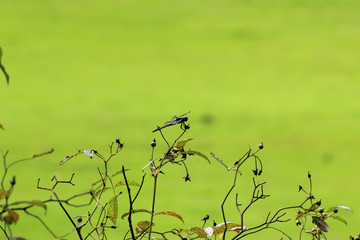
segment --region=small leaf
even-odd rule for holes
[[[211,163],[209,159],[206,155],[202,153],[197,151],[193,151],[189,150],[190,151],[186,151],[185,153],[191,155],[195,155],[199,156],[203,158],[209,162],[210,165]]]
[[[47,208],[46,204],[39,200],[34,200],[30,201],[18,201],[11,204],[11,205],[26,204],[31,206],[35,206],[43,208],[46,210]]]
[[[3,189],[0,189],[0,200],[4,199],[4,197],[5,199],[8,194],[8,191],[4,191]]]
[[[128,180],[127,183],[128,181],[128,185],[133,186],[140,186],[140,184],[132,180]],[[126,185],[126,182],[120,181],[117,183],[116,183],[115,187],[122,186]]]
[[[17,223],[17,220],[18,222],[20,216],[14,211],[10,209],[7,210],[7,211],[9,215],[5,216],[5,218],[4,219],[7,224],[11,225],[13,223]]]
[[[150,214],[152,213],[148,210],[144,209],[135,209],[137,210],[133,210],[132,214],[135,213],[141,212],[145,212]],[[130,214],[128,213],[130,212],[128,212],[124,213],[121,217],[123,219]]]
[[[112,173],[112,177],[114,177],[120,174],[123,174],[123,172],[124,171],[120,170],[118,171],[113,174]],[[130,169],[125,169],[125,171],[128,171]]]
[[[140,228],[136,228],[136,231],[139,233],[149,232],[150,222],[146,221],[141,221],[137,223],[137,226]],[[152,229],[155,225],[153,222],[152,227]]]
[[[335,219],[342,222],[346,225],[347,225],[347,221],[346,220],[342,218],[337,215],[330,215],[329,217],[333,219]]]
[[[228,222],[226,225],[227,227],[227,231],[237,231],[241,232],[241,225],[236,223]],[[225,224],[223,223],[217,225],[213,228],[214,230],[213,234],[216,235],[224,233],[225,227]],[[243,229],[245,230],[248,228],[244,226],[243,225]]]
[[[313,223],[318,227],[319,227],[321,231],[326,232],[330,231],[329,230],[329,227],[326,222],[318,217],[313,216],[312,219],[313,219]]]
[[[165,211],[163,212],[159,212],[154,215],[167,215],[175,217],[182,221],[184,223],[183,219],[181,215],[177,213],[169,211]]]
[[[188,138],[190,139],[185,139],[177,142],[176,146],[175,147],[180,150],[184,148],[188,141],[189,142],[191,140],[193,140],[193,138]]]
[[[114,196],[109,202],[107,211],[107,215],[109,216],[111,221],[112,221],[115,225],[118,217],[118,205],[117,196]]]
[[[1,130],[5,130],[2,124],[0,124],[0,128]]]
[[[93,183],[92,182],[92,186],[94,186],[98,184],[103,182],[103,179],[99,179],[101,180],[98,180]]]
[[[296,220],[298,220],[305,216],[306,214],[306,212],[300,212],[296,218]]]
[[[312,211],[316,210],[319,206],[317,203],[313,203],[308,210],[308,211]]]
[[[199,237],[203,239],[207,239],[208,238],[207,233],[204,231],[205,230],[199,227],[194,227],[189,229],[190,231],[190,232],[194,233]]]

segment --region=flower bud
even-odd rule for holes
[[[16,179],[14,175],[10,180],[11,187],[12,185],[13,187],[16,183]]]
[[[154,138],[152,142],[151,141],[151,146],[152,148],[156,147],[156,140]]]

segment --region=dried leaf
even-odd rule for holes
[[[313,223],[318,227],[322,230],[320,231],[327,232],[329,231],[329,227],[326,222],[318,217],[314,216],[311,218],[313,219]]]
[[[175,217],[182,221],[184,223],[183,219],[181,215],[177,213],[169,211],[162,211],[164,212],[159,212],[154,215],[167,215]]]
[[[107,214],[110,218],[111,222],[112,221],[115,225],[118,217],[118,205],[117,196],[115,196],[109,201],[107,209]]]
[[[47,208],[46,204],[39,200],[34,200],[30,201],[18,201],[11,204],[11,205],[26,204],[31,206],[35,206],[43,208],[46,210]]]
[[[135,209],[137,210],[133,210],[132,214],[135,213],[141,212],[145,212],[150,214],[152,213],[148,210],[144,209]],[[128,213],[130,212],[128,212],[124,213],[121,217],[123,219],[130,214]]]
[[[199,227],[194,227],[189,229],[190,231],[190,232],[194,233],[199,237],[203,239],[207,239],[208,238],[207,233],[204,231],[205,230]]]
[[[10,209],[7,210],[7,211],[9,215],[5,216],[4,219],[7,224],[11,225],[13,223],[17,223],[17,220],[18,222],[20,216],[14,211]]]
[[[137,223],[137,226],[140,228],[136,228],[136,231],[139,233],[149,232],[150,222],[148,221],[141,221]],[[155,225],[153,222],[152,227],[152,229]]]
[[[235,231],[239,233],[240,232],[243,230],[247,230],[248,228],[245,226],[244,225],[241,229],[241,225],[236,223],[229,222],[226,224],[227,228],[227,231]],[[213,228],[214,230],[213,234],[216,235],[224,233],[225,227],[225,224],[223,223],[217,225]]]
[[[4,199],[4,197],[5,199],[8,194],[8,191],[6,191],[2,189],[0,189],[0,200]]]
[[[38,154],[34,154],[32,158],[36,158],[42,156],[50,154],[54,152],[54,149],[53,149],[49,150],[49,151]]]

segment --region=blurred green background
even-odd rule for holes
[[[124,151],[109,165],[113,171],[119,170],[123,164],[130,168],[129,177],[137,181],[141,180],[141,169],[149,160],[151,151],[150,142],[155,137],[159,143],[156,155],[160,156],[166,150],[159,135],[150,132],[173,116],[190,111],[189,120],[191,128],[184,138],[195,137],[189,146],[208,155],[212,152],[231,165],[251,146],[255,148],[264,141],[264,149],[260,154],[264,164],[264,172],[259,181],[267,181],[265,191],[272,196],[250,210],[245,226],[261,222],[269,211],[275,212],[279,207],[299,204],[305,196],[297,192],[299,183],[307,188],[307,171],[313,173],[314,193],[326,208],[336,205],[345,205],[354,209],[353,213],[342,212],[349,225],[329,219],[330,230],[327,239],[345,239],[358,233],[360,223],[357,178],[359,163],[360,110],[358,93],[360,88],[360,45],[359,0],[271,0],[236,0],[210,1],[198,0],[102,1],[49,1],[2,0],[0,7],[0,46],[4,49],[3,62],[11,78],[7,88],[4,76],[0,75],[0,121],[5,129],[0,136],[0,148],[3,153],[9,149],[8,161],[12,161],[54,148],[53,155],[18,165],[11,170],[8,177],[18,176],[14,199],[46,199],[50,194],[36,189],[37,178],[45,186],[51,186],[50,178],[55,174],[60,178],[67,179],[75,172],[76,189],[86,190],[89,184],[99,178],[96,167],[101,165],[100,161],[82,156],[62,166],[57,165],[64,157],[84,148],[107,152],[107,144],[119,137],[125,144]],[[175,166],[168,168],[160,179],[156,209],[179,212],[184,218],[185,225],[164,215],[158,220],[184,228],[201,226],[201,219],[207,214],[217,222],[221,222],[220,204],[232,182],[232,175],[214,160],[210,166],[201,159],[194,158],[189,165],[191,182],[184,183],[182,178],[185,174],[182,168]],[[50,239],[51,235],[36,221],[22,214],[20,221],[14,229],[14,234],[33,239]],[[58,236],[72,228],[55,203],[49,207],[46,217],[39,209],[41,215]],[[253,163],[249,163],[243,167],[244,176],[240,178],[238,191],[244,204],[248,202],[252,188],[251,171]],[[142,196],[134,208],[151,208],[151,178],[148,172]],[[279,239],[282,235],[272,230],[267,230],[248,239]],[[282,228],[294,238],[298,237],[298,228],[291,222],[276,226]],[[227,207],[230,221],[239,221],[232,196]],[[122,237],[126,221],[119,219],[119,229],[109,232],[110,239]],[[61,192],[64,198],[79,190],[66,186]],[[175,127],[165,132],[170,138],[181,132]],[[297,213],[290,212],[287,216],[293,220]],[[128,210],[120,205],[120,214]],[[121,198],[125,206],[127,202],[125,195]]]

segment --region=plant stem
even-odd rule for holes
[[[155,210],[155,201],[156,197],[157,181],[158,175],[154,175],[154,183],[153,196],[152,203],[151,216],[149,230],[149,235],[148,239],[150,240],[151,238],[152,227],[154,214]]]

